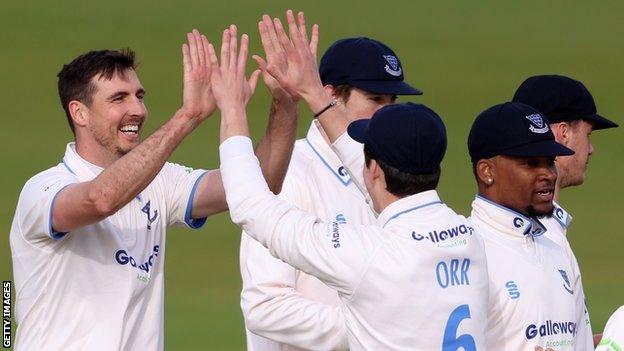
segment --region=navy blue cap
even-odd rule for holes
[[[515,93],[513,99],[514,102],[520,102],[534,107],[546,116],[550,123],[565,122],[577,120],[585,120],[593,122],[593,129],[595,130],[618,127],[617,124],[597,114],[596,106],[593,98],[589,91],[581,82],[565,76],[555,75],[538,75],[526,79],[519,87]]]
[[[404,82],[403,68],[397,55],[386,45],[376,40],[363,37],[340,39],[330,46],[321,59],[319,71],[323,85],[338,85],[347,84],[366,91],[379,94],[406,95],[422,95],[421,91]]]
[[[468,147],[472,162],[474,163],[481,159],[485,159],[500,155],[522,157],[551,157],[573,155],[574,151],[556,142],[554,135],[549,127],[549,121],[542,116],[539,111],[530,106],[515,102],[508,102],[496,105],[480,113],[473,123],[468,139]]]
[[[366,145],[376,158],[386,164],[401,171],[413,174],[431,174],[437,172],[446,150],[447,144],[446,130],[443,121],[434,111],[422,104],[407,103],[387,105],[376,111],[371,119],[363,119],[352,122],[348,127],[348,134],[355,140]]]

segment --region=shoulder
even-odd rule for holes
[[[288,168],[286,176],[288,178],[294,178],[302,180],[306,178],[309,174],[310,169],[312,168],[315,161],[314,157],[316,156],[308,143],[306,139],[298,139],[295,143],[290,162]]]
[[[62,183],[71,183],[78,182],[77,177],[62,163],[40,172],[27,180],[22,189],[20,197],[27,195],[32,192],[45,192],[55,185]]]

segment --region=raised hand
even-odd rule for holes
[[[314,24],[310,41],[308,40],[305,18],[303,12],[298,13],[296,22],[292,11],[289,9],[286,14],[290,34],[287,34],[280,20],[278,18],[271,20],[267,14],[258,25],[262,43],[266,56],[266,60],[254,54],[253,58],[258,64],[263,72],[267,72],[279,83],[279,86],[295,99],[298,99],[316,90],[323,87],[318,72],[316,61],[317,44],[318,45],[318,26]],[[268,84],[270,91],[272,87],[276,88],[275,84],[269,86],[272,82],[269,80]]]
[[[216,102],[212,92],[211,81],[211,66],[208,57],[208,41],[205,35],[201,34],[197,29],[193,29],[193,31],[187,34],[187,43],[183,44],[182,48],[184,72],[183,79],[184,83],[182,109],[189,117],[201,121],[213,113],[216,108]]]
[[[212,87],[218,107],[222,111],[235,109],[237,110],[244,109],[254,92],[260,74],[260,70],[253,71],[248,81],[245,75],[248,52],[248,36],[244,33],[241,38],[241,46],[237,53],[237,29],[235,25],[232,25],[223,31],[222,42],[220,57],[220,64],[213,45],[209,43],[208,48],[209,59],[212,71]]]

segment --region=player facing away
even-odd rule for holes
[[[16,288],[17,350],[159,350],[163,348],[164,257],[167,226],[179,225],[200,228],[208,216],[227,209],[220,171],[197,170],[166,162],[180,142],[214,112],[216,106],[211,86],[211,66],[208,61],[208,40],[195,29],[187,35],[188,43],[183,45],[184,84],[182,106],[168,121],[142,142],[141,131],[147,117],[143,88],[136,72],[133,53],[129,51],[93,51],[80,56],[64,66],[59,75],[59,93],[76,141],[69,143],[61,163],[32,177],[25,185],[20,195],[11,230],[10,239]],[[273,130],[267,133],[273,140],[261,144],[258,154],[267,175],[278,187],[285,170],[295,130],[280,130],[294,125],[286,121],[272,121]],[[259,71],[248,81],[243,77],[243,92],[245,101],[251,97]],[[236,41],[236,27],[223,31],[224,42]],[[240,51],[246,53],[248,40],[244,37]]]
[[[596,351],[620,351],[624,349],[624,306],[622,306],[611,316],[607,322],[602,338],[597,346]]]
[[[487,272],[482,242],[464,217],[457,214],[441,202],[435,190],[440,176],[440,163],[446,150],[446,133],[441,118],[424,105],[404,104],[386,106],[376,112],[371,119],[364,119],[350,124],[349,135],[364,143],[366,162],[363,177],[379,217],[374,225],[348,224],[339,220],[325,221],[282,200],[269,192],[251,147],[248,131],[239,75],[244,74],[244,68],[232,69],[227,62],[221,61],[221,66],[214,69],[213,87],[222,118],[220,155],[223,180],[232,219],[250,235],[267,247],[270,253],[296,268],[315,276],[338,292],[345,318],[350,350],[483,350],[487,303]],[[216,67],[218,58],[213,54],[211,60]],[[288,15],[290,24],[294,25],[293,17]]]
[[[595,150],[589,138],[592,131],[617,127],[617,124],[599,115],[592,95],[582,83],[569,77],[557,75],[541,75],[528,78],[519,86],[513,97],[513,101],[520,102],[531,106],[540,111],[548,120],[556,141],[575,151],[575,155],[558,157],[556,163],[558,178],[555,189],[554,201],[556,201],[561,190],[567,187],[581,185],[584,181],[590,157]],[[565,209],[555,202],[553,215],[540,221],[547,227],[546,236],[558,243],[575,262],[576,279],[581,280],[580,270],[575,256],[567,239],[567,233],[572,217]],[[579,322],[578,330],[579,340],[585,340],[585,349],[592,349],[594,345],[589,315],[586,308],[585,318]],[[581,289],[580,298],[585,299],[584,293]],[[578,285],[582,290],[582,284],[579,280]],[[596,343],[600,340],[598,335]]]
[[[538,111],[527,105],[510,102],[494,106],[482,112],[473,123],[468,140],[468,147],[478,187],[478,194],[472,205],[471,222],[484,239],[490,282],[488,317],[487,348],[491,350],[525,351],[537,348],[561,350],[584,350],[577,340],[579,321],[584,319],[585,306],[579,296],[583,292],[573,275],[574,262],[558,245],[544,234],[546,229],[537,217],[550,216],[554,208],[553,199],[557,175],[554,163],[557,156],[572,155],[573,151],[556,142],[547,122]]]
[[[272,256],[266,248],[246,234],[241,237],[240,261],[243,284],[241,304],[247,330],[247,349],[257,351],[306,349],[323,350],[347,348],[346,325],[337,292],[315,277],[293,267]],[[369,38],[349,38],[336,41],[322,57],[320,67],[316,66],[317,27],[313,27],[309,41],[305,36],[305,48],[313,56],[315,75],[321,78],[320,88],[341,103],[334,108],[345,111],[348,121],[370,116],[381,107],[393,103],[397,95],[416,95],[422,93],[404,82],[404,70],[396,54],[384,44]],[[315,119],[310,125],[305,138],[297,141],[279,198],[327,222],[334,221],[350,224],[374,224],[374,215],[343,164],[333,151],[328,134]],[[285,90],[266,70],[267,65],[276,65],[283,61],[281,46],[271,18],[265,15],[258,26],[267,61],[255,56],[263,70],[263,76],[273,96],[275,105],[295,112],[301,96],[295,92]],[[363,165],[362,144],[358,144],[358,158]],[[304,25],[304,16],[300,14],[298,20]]]

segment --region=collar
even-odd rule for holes
[[[96,177],[96,176],[104,169],[87,161],[80,156],[77,152],[75,148],[75,142],[71,142],[67,144],[65,155],[62,160],[65,167],[81,181],[89,181]]]
[[[377,224],[385,227],[389,222],[406,213],[414,211],[433,205],[442,204],[442,202],[439,197],[436,190],[431,190],[419,193],[397,200],[386,207],[380,214],[377,220]]]
[[[338,157],[325,140],[320,130],[316,120],[313,120],[306,136],[306,141],[308,145],[325,165],[329,172],[333,174],[344,186],[348,186],[351,182],[351,178],[342,163]]]
[[[491,226],[497,231],[518,237],[531,236],[535,237],[544,234],[546,230],[545,226],[536,218],[532,217],[528,217],[520,213],[496,203],[478,194],[472,204],[472,217],[476,217]]]
[[[573,218],[570,214],[557,203],[553,201],[554,208],[552,217],[563,227],[563,229],[567,230]]]

